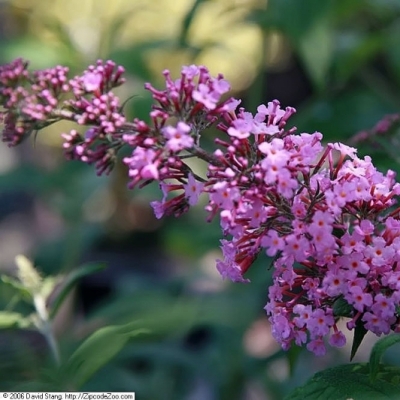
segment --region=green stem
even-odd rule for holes
[[[38,327],[40,331],[44,336],[49,346],[51,352],[57,365],[60,365],[60,356],[57,342],[54,335],[52,327],[51,322],[49,318],[45,302],[45,300],[41,294],[35,294],[34,297],[34,303],[40,322]]]

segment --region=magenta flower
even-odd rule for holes
[[[76,122],[85,134],[76,129],[62,135],[66,157],[95,165],[98,174],[110,172],[117,161],[119,152],[125,146],[131,155],[122,159],[128,170],[129,187],[144,186],[154,181],[160,182],[163,198],[150,203],[157,218],[170,215],[179,216],[197,203],[201,192],[208,196],[206,208],[209,220],[218,216],[224,238],[221,242],[223,258],[217,261],[217,269],[222,277],[237,282],[250,282],[245,276],[260,252],[274,258],[272,280],[266,310],[274,336],[285,350],[293,344],[304,345],[319,356],[326,353],[324,338],[331,346],[339,347],[345,345],[345,337],[336,324],[340,318],[346,318],[349,330],[361,326],[377,335],[399,330],[400,282],[400,208],[397,202],[400,190],[393,171],[384,174],[376,170],[370,157],[359,158],[356,149],[341,143],[322,144],[323,136],[320,132],[296,134],[296,128],[287,128],[286,124],[296,109],[289,107],[283,109],[277,100],[258,106],[255,116],[243,108],[236,110],[241,101],[231,98],[221,101],[221,96],[229,91],[229,83],[220,75],[213,78],[204,66],[184,66],[178,79],[172,79],[168,70],[164,70],[165,88],[160,91],[147,83],[145,87],[152,95],[154,103],[147,122],[138,119],[128,120],[123,113],[122,103],[112,90],[124,82],[123,69],[111,61],[99,61],[71,80],[64,66],[30,73],[25,62],[17,60],[9,65],[0,67],[0,97],[2,104],[3,140],[12,145],[18,144],[33,132],[57,121],[66,120]],[[202,132],[212,125],[220,134],[215,140],[215,147],[211,152],[202,147]],[[207,163],[207,171],[201,176],[193,172],[191,165],[185,161],[193,156]]]
[[[326,354],[326,348],[323,340],[321,339],[323,338],[319,338],[309,342],[307,345],[307,349],[311,351],[316,355],[318,356],[322,356]]]
[[[185,193],[185,195],[188,200],[189,205],[192,206],[196,205],[198,201],[199,197],[203,190],[204,186],[204,184],[195,180],[194,176],[190,173],[188,177],[188,182],[184,185]]]
[[[192,147],[194,143],[194,139],[189,135],[191,128],[190,126],[183,122],[179,122],[176,127],[168,126],[162,129],[162,132],[166,139],[167,139],[166,146],[170,151],[174,152],[178,152],[184,149]]]
[[[329,344],[334,347],[339,347],[337,348],[343,347],[346,343],[346,338],[344,334],[342,332],[338,331],[337,331],[330,336],[329,340]]]
[[[284,239],[274,230],[269,230],[266,235],[263,236],[260,243],[262,247],[266,248],[266,254],[271,257],[275,256],[278,252],[283,250],[285,248],[286,244]]]
[[[82,79],[82,83],[84,88],[87,92],[93,92],[100,89],[100,86],[102,81],[102,77],[100,73],[92,72],[87,72],[83,75]]]
[[[220,97],[220,93],[216,91],[204,84],[199,83],[198,89],[193,91],[192,98],[196,101],[203,104],[207,109],[211,110],[215,109]]]

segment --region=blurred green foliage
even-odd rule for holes
[[[136,391],[139,399],[280,399],[318,370],[336,363],[350,354],[336,353],[319,362],[295,348],[286,354],[275,345],[265,324],[251,340],[269,343],[266,349],[250,351],[247,337],[258,322],[266,320],[262,309],[266,302],[272,261],[261,257],[250,272],[251,285],[221,284],[220,279],[208,269],[218,255],[220,232],[218,221],[205,224],[205,212],[199,207],[179,220],[169,219],[159,223],[150,216],[148,200],[160,197],[157,186],[150,187],[141,192],[129,193],[126,188],[125,169],[121,166],[109,177],[96,177],[90,167],[62,160],[59,141],[60,128],[51,128],[37,138],[36,146],[26,143],[15,151],[17,164],[0,176],[0,193],[24,193],[47,209],[63,227],[45,238],[35,237],[32,256],[45,275],[71,274],[83,261],[108,261],[108,274],[82,284],[87,293],[77,292],[59,321],[55,321],[62,359],[66,362],[85,339],[96,331],[105,334],[99,350],[108,362],[79,388],[89,391]],[[146,9],[146,2],[121,1],[108,14],[103,10],[81,10],[83,19],[99,16],[96,45],[87,53],[71,30],[77,24],[69,23],[70,10],[62,17],[62,2],[54,2],[54,15],[50,3],[34,6],[23,1],[2,2],[5,20],[0,47],[5,62],[16,56],[31,59],[37,68],[65,62],[76,72],[100,56],[112,58],[126,67],[129,80],[121,96],[135,96],[126,104],[129,115],[147,118],[151,100],[141,89],[144,80],[160,81],[161,69],[204,60],[227,60],[219,71],[234,77],[236,96],[244,96],[246,105],[254,112],[257,104],[269,102],[274,81],[282,73],[287,77],[279,92],[282,96],[299,85],[292,79],[296,69],[308,86],[307,92],[297,94],[297,113],[292,123],[302,132],[321,131],[327,140],[349,142],[357,132],[370,129],[386,114],[400,112],[400,53],[397,46],[400,38],[400,3],[396,0],[334,0],[205,1],[183,1],[178,18],[173,12],[172,2],[161,1],[159,13],[167,12],[177,20],[173,30],[166,29],[165,15],[158,23],[149,20],[152,34],[142,36],[129,19]],[[41,388],[66,390],[64,371],[55,368],[44,343],[35,332],[8,328],[0,335],[0,390],[17,390]],[[399,169],[397,144],[399,131],[395,129],[359,146],[360,154],[370,154],[381,169]],[[26,314],[32,311],[29,305],[13,301],[13,289],[3,282],[0,288],[0,309]],[[249,53],[231,47],[223,40],[231,37],[234,26],[244,26],[255,34],[242,38]],[[208,11],[210,21],[232,21],[213,34],[212,22],[203,41],[196,39],[196,27]],[[146,329],[146,334],[119,337],[119,329],[133,321],[136,329]],[[91,291],[106,280],[110,290],[96,302]],[[94,299],[89,308],[83,308],[81,297]],[[49,168],[40,158],[50,152],[52,156]],[[114,326],[107,331],[96,330],[105,326]],[[212,132],[204,136],[211,143]],[[14,325],[10,319],[3,327]]]

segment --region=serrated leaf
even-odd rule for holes
[[[366,328],[364,327],[364,323],[359,319],[358,319],[355,326],[353,340],[350,358],[351,361],[353,359],[367,332],[368,332]]]
[[[137,322],[120,326],[110,326],[99,329],[86,339],[72,355],[67,362],[65,369],[66,374],[70,377],[75,385],[79,388],[97,371],[111,360],[115,355],[119,353],[132,337],[149,332],[145,329],[137,328]]]
[[[387,349],[395,344],[400,342],[400,334],[393,334],[383,338],[376,342],[371,351],[369,362],[370,368],[370,374],[371,380],[375,380],[379,371],[380,367],[380,361],[383,354]]]
[[[400,387],[385,380],[379,379],[372,383],[369,378],[368,374],[369,370],[368,364],[360,363],[355,364],[347,364],[327,369],[316,374],[301,387],[296,389],[295,391],[285,398],[285,400],[302,400],[306,399],[319,400],[335,400],[339,399],[370,400],[396,399],[400,398]]]
[[[83,265],[68,275],[65,280],[60,291],[56,297],[51,307],[50,314],[50,318],[53,318],[66,297],[70,292],[75,285],[84,277],[100,271],[106,268],[106,264],[102,263],[90,263]]]

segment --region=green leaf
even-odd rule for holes
[[[328,71],[330,67],[333,54],[334,42],[334,31],[332,22],[332,18],[334,2],[330,0],[326,0],[322,2],[318,0],[269,0],[266,12],[258,15],[254,15],[252,19],[257,22],[265,29],[276,29],[280,31],[288,37],[301,59],[305,68],[314,84],[318,88],[322,88],[325,83]]]
[[[49,295],[53,293],[55,287],[60,281],[60,277],[50,276],[43,279],[42,282],[40,290],[40,294],[43,298],[47,299]]]
[[[370,374],[371,380],[376,380],[378,372],[380,368],[380,361],[383,354],[387,349],[395,344],[400,342],[400,334],[393,334],[383,338],[376,342],[371,351],[369,362],[370,366]]]
[[[28,34],[22,37],[18,35],[15,39],[6,41],[1,47],[4,59],[5,59],[10,61],[23,55],[25,59],[30,60],[30,65],[35,69],[47,68],[52,65],[55,65],[60,62],[60,55],[53,46],[43,46],[42,42],[39,38],[35,38],[34,35]]]
[[[110,361],[113,357],[119,353],[132,337],[149,332],[149,330],[137,328],[137,322],[119,326],[110,326],[101,328],[88,337],[71,356],[67,362],[65,369],[66,374],[70,377],[77,388],[81,387],[93,374]]]
[[[302,347],[296,346],[292,346],[286,354],[286,356],[289,366],[289,370],[290,376],[293,376],[297,361],[303,349]]]
[[[3,311],[0,311],[0,329],[4,329],[14,327],[18,325],[19,319],[20,321],[23,317],[20,313]]]
[[[374,34],[362,34],[353,32],[343,32],[337,35],[338,49],[335,55],[334,62],[334,70],[337,78],[342,84],[352,77],[354,75],[358,74],[361,69],[382,51],[384,45],[387,39],[385,34],[379,32]]]
[[[336,317],[348,317],[348,318],[352,317],[352,314],[354,310],[352,306],[342,297],[344,296],[341,296],[334,302],[333,307],[333,315]]]
[[[397,18],[392,24],[387,32],[386,36],[386,40],[384,44],[385,46],[385,52],[387,57],[388,63],[388,68],[398,84],[400,84],[400,53],[397,49],[398,38],[400,37],[400,22]]]
[[[129,8],[131,9],[126,10],[122,13],[113,17],[111,21],[108,21],[108,26],[104,30],[101,35],[100,40],[100,45],[101,53],[102,57],[109,57],[110,51],[114,48],[119,47],[119,39],[121,32],[121,30],[125,29],[127,24],[134,14],[140,10],[141,6],[140,4],[135,4],[133,1]]]
[[[82,278],[86,276],[100,271],[106,268],[106,264],[102,263],[88,263],[78,268],[68,275],[60,291],[54,301],[51,308],[50,314],[50,318],[53,318],[66,297],[72,289]]]
[[[5,275],[2,275],[0,279],[4,284],[8,285],[17,291],[20,296],[25,300],[30,300],[32,299],[32,295],[30,291],[26,288],[17,280],[12,278]]]
[[[327,74],[331,64],[333,52],[333,30],[330,23],[329,15],[324,16],[326,17],[317,20],[316,23],[305,30],[305,34],[300,37],[299,36],[298,51],[308,74],[317,88],[323,88],[326,83]]]
[[[354,357],[368,330],[364,327],[364,323],[360,320],[362,319],[359,318],[356,323],[356,325],[354,331],[353,341],[352,346],[350,359],[351,361]]]
[[[178,40],[180,47],[184,48],[188,46],[188,35],[189,29],[199,7],[203,3],[208,0],[195,0],[193,3],[192,7],[189,9],[182,22],[181,30],[179,36],[178,35]]]
[[[387,380],[381,379],[371,382],[368,375],[369,369],[368,364],[361,363],[355,364],[347,364],[327,369],[316,374],[312,378],[307,381],[305,385],[297,389],[284,399],[287,400],[302,400],[306,399],[319,400],[335,400],[342,399],[367,400],[400,399],[400,387]],[[392,367],[388,369],[388,376],[393,377],[395,373]],[[400,369],[396,368],[398,374]]]

